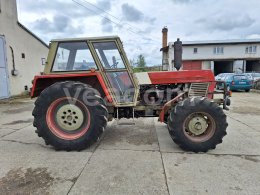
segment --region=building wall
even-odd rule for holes
[[[184,70],[201,70],[202,68],[202,61],[183,61],[182,68]]]
[[[10,90],[10,95],[18,95],[24,92],[25,86],[31,87],[31,81],[35,74],[39,74],[43,69],[41,58],[47,58],[48,48],[33,36],[18,25],[17,13],[16,2],[15,0],[1,0],[0,27],[0,34],[5,36],[6,43],[7,59],[9,76]],[[13,68],[12,57],[12,53],[10,47],[12,47],[14,52],[14,57],[16,69],[18,70],[18,75],[14,76],[10,73]],[[26,54],[25,55],[25,59],[22,58],[22,53]]]
[[[245,58],[249,59],[253,59],[260,58],[260,44],[251,44],[257,46],[257,52],[254,54],[246,54],[245,50],[247,46],[251,46],[250,45],[244,44],[238,44],[236,45],[218,45],[224,48],[224,53],[222,54],[214,54],[213,49],[217,46],[212,45],[206,46],[183,46],[183,59],[188,60],[216,60],[235,59],[245,59]],[[194,48],[198,48],[198,53],[194,54]]]
[[[183,47],[183,61],[208,61],[231,60],[255,60],[260,59],[260,43],[254,43],[250,44],[240,43],[242,44],[237,44],[229,45],[231,44],[211,45],[197,45],[189,46],[184,44]],[[173,62],[174,58],[174,52],[173,43],[169,42],[169,63],[170,61],[169,68],[170,70],[174,70]],[[246,51],[246,47],[252,45],[257,46],[257,50],[256,53],[252,54],[247,54]],[[214,47],[221,47],[225,48],[223,54],[214,54]],[[209,68],[209,64],[207,65],[203,64],[205,65],[202,65],[202,69]],[[197,53],[194,53],[194,48],[197,48]]]

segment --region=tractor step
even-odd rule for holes
[[[117,125],[122,126],[132,126],[136,124],[134,118],[135,118],[134,113],[134,107],[132,113],[133,113],[132,118],[131,117],[132,121],[124,121],[126,120],[130,120],[128,119],[123,118],[125,119],[119,119],[118,116],[119,116],[118,111],[118,107],[117,109],[117,118],[116,119]],[[125,120],[122,122],[120,122],[120,120]]]

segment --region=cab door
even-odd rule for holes
[[[99,60],[99,63],[101,67],[100,69],[103,75],[104,79],[109,87],[110,92],[115,102],[117,107],[128,106],[134,106],[136,102],[136,95],[137,95],[136,91],[137,91],[134,79],[131,73],[130,68],[127,63],[128,63],[127,59],[121,50],[118,43],[115,39],[110,41],[92,41],[91,43]]]

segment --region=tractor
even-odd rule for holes
[[[158,121],[166,124],[172,140],[184,150],[195,152],[206,152],[210,149],[215,149],[216,145],[222,142],[222,138],[226,135],[227,121],[223,109],[227,110],[230,103],[229,94],[225,86],[223,90],[219,91],[214,90],[217,82],[211,70],[171,71],[147,72],[134,73],[128,60],[121,41],[117,35],[108,37],[99,37],[52,40],[44,70],[41,74],[34,77],[31,92],[31,98],[37,97],[32,114],[34,118],[33,124],[39,137],[42,137],[47,145],[51,145],[55,150],[76,151],[83,150],[99,140],[106,127],[108,121],[142,117],[158,117]],[[181,61],[176,60],[176,65],[181,65]],[[214,99],[215,94],[219,94],[219,98]]]

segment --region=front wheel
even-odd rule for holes
[[[248,90],[245,90],[245,92],[250,92],[250,89],[246,89]]]
[[[103,103],[102,99],[94,93],[94,89],[89,86],[82,83],[69,81],[65,82],[58,82],[45,89],[38,98],[35,103],[35,107],[33,111],[34,121],[33,125],[37,128],[36,133],[45,140],[45,143],[51,145],[58,150],[65,150],[69,151],[74,150],[81,150],[86,148],[96,141],[101,135],[107,123],[107,117],[108,113],[106,108]]]
[[[205,98],[189,98],[177,104],[175,108],[171,112],[168,121],[168,129],[173,141],[183,149],[188,151],[199,152],[206,152],[210,149],[215,149],[216,145],[222,142],[222,138],[226,135],[226,129],[228,125],[226,121],[226,116],[221,108],[215,103]]]

